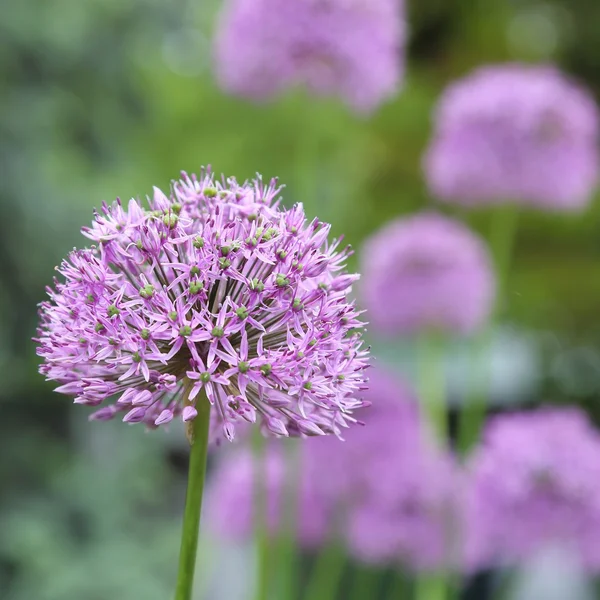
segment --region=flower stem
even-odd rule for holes
[[[427,417],[428,426],[432,429],[437,439],[444,446],[447,442],[447,411],[445,393],[443,342],[442,338],[431,332],[423,332],[418,341],[418,367],[419,393],[424,411]]]
[[[301,453],[302,447],[298,440],[288,440],[284,449],[286,453],[286,479],[283,496],[284,504],[282,508],[283,520],[283,525],[279,543],[279,557],[280,565],[279,569],[281,584],[281,593],[284,598],[291,600],[297,592],[297,558],[296,553],[297,541],[296,537],[298,514],[298,506],[300,494],[300,481],[302,470],[302,458]]]
[[[441,448],[445,449],[448,444],[448,414],[446,402],[446,391],[444,367],[444,353],[443,338],[431,332],[424,332],[420,339],[419,358],[419,382],[418,391],[428,419],[429,425],[433,430],[437,441]],[[422,573],[416,578],[415,589],[415,600],[446,600],[447,588],[447,578],[444,573],[435,574],[431,573]]]
[[[331,540],[319,553],[311,570],[310,576],[303,595],[304,600],[331,600],[335,598],[339,587],[346,562],[346,557],[341,546],[337,543]]]
[[[518,222],[518,210],[517,206],[511,203],[498,208],[492,218],[490,238],[490,244],[496,268],[497,280],[497,298],[495,314],[502,306],[506,289],[506,285],[516,234]]]
[[[391,592],[386,597],[390,600],[409,600],[413,596],[412,583],[408,575],[404,571],[398,570],[393,575],[393,579],[391,587]]]
[[[467,453],[477,441],[484,421],[487,407],[487,398],[490,392],[491,368],[489,361],[493,337],[493,330],[500,312],[506,299],[506,285],[517,228],[518,218],[518,209],[513,203],[498,208],[492,218],[490,241],[491,248],[496,268],[497,286],[495,306],[488,323],[481,332],[477,334],[471,345],[471,378],[464,408],[459,420],[457,445],[462,454]]]
[[[447,594],[446,578],[443,574],[425,573],[419,576],[416,581],[415,592],[415,600],[446,600]]]
[[[254,456],[254,497],[253,501],[254,513],[254,528],[257,553],[257,574],[255,590],[255,600],[268,600],[269,594],[269,540],[267,520],[267,466],[265,448],[265,441],[259,429],[255,428],[252,438],[252,444]]]
[[[351,600],[369,600],[373,598],[379,598],[378,589],[381,582],[379,573],[372,569],[365,566],[355,569],[350,596]]]
[[[207,459],[210,410],[210,404],[205,395],[201,393],[196,402],[198,413],[195,419],[189,423],[187,432],[191,447],[189,465],[188,482],[183,523],[178,575],[175,596],[175,600],[191,600],[192,596],[195,565],[198,542],[199,527]]]

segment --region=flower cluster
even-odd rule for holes
[[[223,87],[232,93],[260,100],[274,96],[294,85],[304,85],[314,94],[339,96],[351,107],[359,113],[370,112],[397,91],[402,71],[401,51],[404,41],[404,29],[401,0],[250,0],[230,0],[225,5],[216,40],[215,56],[218,76]]]
[[[422,435],[423,427],[413,395],[402,382],[378,369],[373,369],[366,398],[374,404],[364,413],[365,427],[353,426],[346,433],[345,443],[324,438],[303,441],[301,471],[296,477],[298,482],[299,516],[296,520],[299,540],[306,547],[313,548],[332,536],[344,538],[353,556],[362,561],[387,564],[401,563],[413,569],[435,568],[447,563],[449,551],[446,532],[451,521],[453,461],[427,444]],[[252,473],[257,463],[236,451],[220,463],[209,486],[208,521],[219,534],[235,539],[247,538],[251,532],[253,487]],[[270,447],[266,464],[268,522],[272,534],[276,533],[281,521],[281,500],[286,483],[282,457],[277,447]]]
[[[359,291],[363,305],[369,312],[369,320],[374,331],[383,335],[410,334],[425,330],[439,330],[455,333],[468,334],[482,325],[489,316],[494,302],[495,282],[491,261],[484,243],[463,224],[435,213],[423,213],[391,222],[365,242],[362,256],[363,277]]]
[[[435,136],[426,156],[425,171],[432,192],[442,200],[470,205],[513,201],[543,208],[570,210],[581,208],[587,204],[598,181],[598,113],[593,98],[554,68],[510,64],[484,67],[451,85],[441,99],[436,115]]]
[[[467,525],[465,555],[467,567],[471,569],[485,567],[495,564],[518,564],[546,548],[559,547],[578,557],[582,566],[595,571],[600,570],[600,549],[597,542],[600,532],[600,491],[597,484],[600,479],[600,436],[579,409],[540,409],[534,412],[500,416],[491,421],[485,432],[482,446],[474,453],[469,466],[465,521]]]
[[[90,249],[74,250],[58,269],[64,280],[47,289],[51,300],[41,303],[38,354],[45,359],[40,372],[60,384],[56,391],[76,397],[74,402],[95,407],[115,398],[90,416],[103,421],[124,412],[123,421],[156,427],[180,416],[187,422],[197,415],[196,403],[203,391],[212,405],[211,417],[228,439],[233,439],[236,422],[258,420],[274,436],[337,434],[353,420],[351,412],[364,404],[358,396],[364,386],[368,352],[362,348],[360,315],[346,296],[357,277],[342,271],[350,250],[340,248],[340,240],[328,242],[330,226],[316,219],[307,221],[301,204],[287,210],[280,206],[278,182],[263,183],[260,179],[240,185],[233,179],[217,181],[207,172],[198,177],[185,175],[173,184],[169,197],[156,188],[147,210],[134,198],[125,207],[120,201],[104,206],[84,234],[96,243]]]

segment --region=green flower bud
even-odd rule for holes
[[[113,317],[118,315],[119,313],[120,315],[120,310],[114,305],[109,305],[107,309],[107,313],[109,317]]]
[[[237,316],[241,319],[245,319],[248,317],[249,313],[248,309],[244,306],[241,306],[235,311]]]
[[[170,213],[163,216],[163,224],[170,228],[168,229],[174,229],[177,224],[178,220],[178,216],[174,213]]]
[[[289,280],[285,275],[281,274],[277,274],[275,278],[275,283],[277,287],[285,287],[290,284]]]
[[[255,278],[251,280],[250,284],[250,288],[251,290],[259,292],[259,293],[263,291],[265,286],[264,285],[259,279]]]
[[[268,363],[265,364],[260,367],[261,374],[262,373],[265,377],[268,376],[269,376],[272,370],[272,365]]]
[[[195,282],[190,282],[189,287],[189,292],[194,295],[199,293],[204,287],[204,283],[199,281]]]
[[[145,299],[149,299],[153,297],[155,290],[154,286],[150,284],[146,284],[139,292],[141,297]]]

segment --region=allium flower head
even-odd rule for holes
[[[403,4],[401,0],[258,0],[229,0],[225,4],[216,40],[216,66],[221,85],[230,92],[258,100],[267,99],[294,85],[304,85],[314,94],[340,97],[357,112],[370,112],[396,92],[400,82],[402,68],[401,51],[404,41],[404,26],[401,13]]]
[[[542,409],[532,412],[495,417],[488,426],[481,445],[472,457],[468,472],[466,558],[468,568],[487,567],[494,564],[516,564],[535,556],[537,552],[553,548],[565,550],[578,557],[583,566],[597,571],[600,567],[600,549],[597,544],[600,534],[600,437],[579,409]]]
[[[370,408],[358,412],[366,426],[354,425],[347,430],[344,441],[322,438],[304,440],[302,450],[301,473],[294,475],[298,482],[298,539],[304,547],[313,548],[334,536],[344,540],[353,556],[362,561],[374,563],[400,563],[413,568],[431,568],[445,564],[448,549],[446,532],[451,494],[453,465],[451,459],[426,444],[421,434],[423,427],[413,395],[403,382],[379,369],[373,369],[365,399],[373,402]],[[253,514],[250,507],[255,480],[250,476],[256,464],[251,458],[241,458],[239,453],[232,453],[219,463],[208,488],[207,519],[219,534],[231,539],[247,539],[251,536]],[[266,473],[268,522],[273,535],[281,525],[281,503],[287,482],[285,464],[279,448],[270,447],[266,462],[261,468]]]
[[[481,326],[489,315],[494,301],[495,283],[490,257],[483,242],[461,223],[435,213],[423,213],[411,217],[398,219],[388,224],[366,241],[362,255],[363,278],[359,290],[364,307],[369,311],[369,320],[374,331],[383,335],[410,334],[429,329],[467,334]]]
[[[544,208],[571,210],[586,206],[598,181],[598,112],[592,97],[554,68],[510,64],[483,67],[449,87],[440,100],[435,119],[435,135],[426,157],[425,168],[431,191],[442,200],[470,205],[513,201]]]
[[[74,250],[58,269],[64,280],[48,290],[50,300],[41,304],[38,353],[45,360],[40,372],[60,384],[56,391],[75,396],[75,402],[95,407],[109,401],[90,418],[104,420],[123,412],[125,422],[143,422],[153,428],[180,416],[187,422],[197,415],[195,404],[202,389],[212,405],[212,418],[231,440],[236,422],[259,420],[272,435],[315,435],[340,432],[352,419],[350,412],[363,404],[357,397],[365,381],[366,351],[361,348],[359,314],[346,297],[357,275],[344,274],[343,265],[350,251],[327,239],[330,226],[316,219],[307,222],[301,204],[287,210],[280,206],[276,181],[265,186],[260,179],[240,185],[233,179],[217,181],[208,173],[174,182],[169,197],[156,188],[147,210],[134,198],[125,206],[119,201],[104,207],[84,234],[96,243],[90,249]]]

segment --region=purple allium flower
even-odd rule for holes
[[[206,502],[206,520],[211,531],[224,539],[238,541],[251,539],[254,531],[257,475],[264,486],[265,506],[260,508],[266,512],[267,529],[272,537],[276,537],[283,525],[282,521],[285,517],[285,500],[289,497],[286,487],[293,481],[297,489],[291,490],[297,497],[298,516],[294,520],[296,524],[298,541],[305,548],[315,548],[322,544],[329,532],[329,516],[326,505],[315,492],[313,483],[307,476],[306,471],[289,478],[282,447],[270,445],[267,449],[264,462],[260,463],[247,449],[238,450],[222,457],[209,481]]]
[[[468,570],[496,564],[515,564],[532,557],[538,552],[555,546],[568,551],[581,561],[582,566],[596,571],[600,569],[600,487],[600,436],[580,409],[541,409],[531,412],[496,417],[487,426],[482,443],[471,458],[468,473],[466,516],[467,529],[465,555]]]
[[[361,347],[359,314],[346,297],[358,275],[346,275],[342,269],[349,251],[327,241],[330,226],[316,219],[308,222],[300,203],[287,211],[280,204],[276,180],[265,186],[260,179],[240,185],[233,179],[215,181],[209,172],[175,181],[169,197],[156,188],[147,210],[136,200],[104,206],[84,235],[98,244],[88,249],[74,250],[58,269],[64,280],[47,289],[51,300],[41,304],[38,353],[45,360],[40,372],[60,384],[56,391],[75,397],[75,403],[96,406],[116,398],[90,416],[101,421],[123,412],[125,422],[143,422],[153,428],[180,416],[186,421],[194,419],[199,391],[204,390],[213,408],[211,418],[221,426],[227,439],[233,439],[235,423],[261,421],[267,431],[278,436],[339,433],[353,418],[350,413],[364,404],[356,396],[364,386],[367,352]]]
[[[372,407],[358,412],[367,424],[363,427],[356,425],[347,430],[345,441],[312,438],[303,441],[299,495],[298,538],[305,547],[313,548],[334,536],[345,540],[352,555],[363,561],[379,563],[402,563],[413,568],[433,568],[446,562],[448,548],[446,530],[450,523],[452,460],[426,444],[422,435],[423,427],[413,395],[403,382],[379,369],[373,369],[365,399],[373,402]],[[249,506],[254,484],[251,474],[254,463],[233,453],[220,463],[208,488],[207,522],[213,523],[216,531],[227,538],[246,539],[251,535],[253,514]],[[285,485],[285,466],[278,449],[270,447],[266,465],[268,521],[273,535],[280,525],[282,489]]]
[[[575,210],[588,204],[598,180],[598,113],[593,98],[555,68],[509,64],[484,67],[451,85],[441,98],[435,119],[435,135],[425,159],[426,174],[431,191],[442,200],[468,205],[501,203],[511,201],[552,209]]]
[[[307,462],[314,485],[328,500],[334,514],[343,515],[343,521],[337,523],[340,532],[346,539],[351,554],[361,561],[380,564],[402,563],[406,567],[417,570],[435,568],[445,565],[449,561],[450,543],[448,532],[452,523],[454,468],[452,459],[429,443],[414,394],[401,380],[381,369],[373,369],[365,399],[373,403],[370,408],[357,416],[365,421],[365,427],[355,426],[348,430],[343,444],[329,444],[327,439],[311,440],[306,444]]]
[[[372,329],[381,335],[410,334],[429,329],[467,334],[481,326],[489,316],[494,300],[495,282],[491,261],[484,243],[472,232],[461,223],[435,213],[425,213],[392,221],[365,242],[362,255],[363,277],[359,290],[364,307],[368,309]]]
[[[382,102],[396,93],[402,74],[402,52],[404,41],[403,0],[241,0],[229,0],[225,5],[217,34],[215,51],[217,71],[222,87],[230,92],[258,100],[268,99],[297,84],[304,85],[314,94],[340,97],[354,110],[361,113],[371,112]]]

